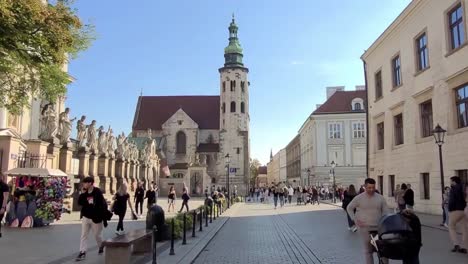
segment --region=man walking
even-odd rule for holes
[[[294,194],[294,190],[291,185],[290,187],[289,185],[288,192],[288,201],[290,205],[291,203],[291,201]]]
[[[468,233],[464,210],[467,204],[465,199],[465,195],[461,181],[460,177],[454,176],[450,178],[452,187],[450,192],[448,205],[449,217],[449,234],[454,247],[451,252],[457,252],[466,254],[468,245]],[[458,243],[456,228],[456,224],[460,224],[462,228],[462,233],[464,245],[466,247],[463,247],[462,243]]]
[[[138,215],[142,215],[144,197],[145,193],[142,182],[139,182],[138,185],[137,189],[135,191],[135,195],[134,197],[136,214]],[[138,213],[138,208],[140,208],[140,213]]]
[[[92,230],[99,249],[98,253],[103,254],[102,239],[102,235],[104,216],[104,210],[107,209],[107,205],[101,190],[94,186],[94,181],[93,177],[86,177],[83,181],[83,190],[78,199],[78,203],[81,207],[81,215],[82,227],[80,247],[80,252],[76,260],[77,261],[84,260],[86,256],[87,244],[87,240],[90,230]]]
[[[378,222],[382,216],[388,212],[387,204],[383,196],[375,192],[376,189],[375,184],[375,180],[371,178],[367,178],[365,181],[365,192],[358,195],[350,202],[346,209],[350,217],[358,227],[359,233],[364,244],[365,264],[374,264],[373,255],[374,249],[370,242],[370,232],[374,232],[377,231]],[[384,264],[388,264],[388,259],[383,258],[382,261]]]
[[[407,190],[404,192],[403,197],[407,209],[413,209],[414,205],[414,192],[411,188],[411,184],[407,184]]]
[[[6,214],[6,209],[8,200],[9,192],[9,188],[7,184],[4,181],[2,176],[0,176],[0,219],[0,238],[2,237],[1,228],[1,223],[3,219],[5,212]]]

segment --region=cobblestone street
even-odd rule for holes
[[[363,263],[361,244],[357,234],[349,232],[346,225],[346,217],[343,211],[339,208],[324,204],[317,206],[302,206],[290,205],[274,210],[271,205],[257,204],[246,204],[242,210],[238,210],[237,214],[231,218],[197,258],[194,264],[225,263],[352,263]],[[462,264],[468,263],[468,256],[449,252],[450,246],[448,232],[432,228],[423,227],[423,246],[420,256],[421,263],[428,264],[437,264],[441,263]],[[402,263],[397,260],[390,263]]]

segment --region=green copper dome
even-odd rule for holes
[[[236,25],[234,15],[233,16],[231,24],[230,22],[229,31],[229,44],[224,50],[225,56],[224,54],[225,60],[225,66],[243,66],[242,60],[243,56],[242,52],[243,52],[242,48],[239,42],[237,35],[238,30],[238,26]]]

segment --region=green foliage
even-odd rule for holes
[[[0,0],[0,106],[5,107],[14,114],[19,114],[28,103],[30,96],[53,102],[66,93],[66,85],[70,83],[73,78],[62,68],[68,63],[69,57],[74,58],[82,51],[88,48],[94,37],[94,29],[92,25],[82,23],[72,6],[73,0],[57,0],[54,5],[50,4],[44,4],[42,0]]]
[[[178,213],[175,217],[166,219],[166,223],[169,227],[169,232],[171,232],[172,224],[172,219],[174,219],[174,229],[175,239],[178,239],[182,237],[183,233],[183,213]],[[193,216],[191,213],[187,213],[186,218],[186,230],[191,230],[193,222]]]

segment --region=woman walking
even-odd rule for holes
[[[272,189],[274,201],[275,210],[277,207],[279,194],[279,190],[278,192],[277,188],[273,187]]]
[[[134,213],[130,200],[130,196],[127,191],[127,186],[126,184],[122,184],[118,191],[115,195],[113,199],[114,200],[113,209],[114,214],[116,214],[119,218],[117,228],[115,233],[118,235],[123,235],[124,233],[123,220],[125,216],[127,208],[127,203],[130,208],[132,212],[132,214]]]
[[[150,185],[150,189],[146,192],[144,199],[147,199],[147,205],[148,211],[156,202],[156,193],[154,189],[153,190],[153,185]]]
[[[175,209],[174,208],[175,204],[176,194],[174,186],[171,186],[170,189],[168,196],[168,212],[170,212],[171,206],[174,213]]]
[[[182,200],[183,200],[181,208],[179,211],[179,213],[182,212],[184,206],[185,206],[188,213],[189,209],[188,202],[190,198],[190,196],[188,194],[187,188],[185,188],[183,189]]]
[[[348,223],[348,230],[355,232],[357,231],[357,227],[354,222],[351,218],[349,214],[346,209],[349,204],[354,198],[357,194],[355,187],[352,183],[346,191],[345,189],[343,196],[342,208],[346,211]]]

